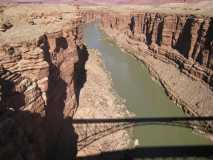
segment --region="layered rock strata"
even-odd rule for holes
[[[119,30],[121,34],[125,34],[129,39],[138,42],[144,42],[155,55],[156,58],[166,61],[170,61],[170,63],[176,63],[181,69],[184,73],[190,76],[194,79],[198,79],[203,81],[211,87],[213,86],[213,58],[212,54],[213,50],[213,19],[210,17],[202,17],[190,15],[171,15],[155,13],[145,13],[131,14],[119,16],[115,14],[110,15],[106,13],[101,15],[102,19],[102,24],[104,28],[110,28],[113,30]]]
[[[100,11],[90,11],[86,19],[93,17],[91,14],[95,15],[96,19],[100,19],[101,27],[107,35],[117,42],[119,46],[123,48],[140,60],[144,62],[154,77],[158,79],[165,88],[168,94],[176,103],[181,105],[182,109],[191,116],[213,116],[213,95],[212,91],[213,85],[213,24],[213,20],[211,17],[188,15],[155,13],[143,12],[132,13],[126,10],[126,12]],[[206,131],[211,132],[213,126],[211,122],[209,122],[204,125]]]
[[[0,159],[56,159],[60,158],[64,159],[68,158],[71,159],[75,157],[76,135],[72,126],[71,119],[77,107],[77,100],[76,95],[78,91],[76,87],[77,82],[75,80],[76,64],[79,60],[78,53],[82,48],[81,35],[79,28],[81,22],[79,17],[73,17],[66,21],[56,21],[46,24],[42,21],[39,25],[23,24],[16,25],[11,29],[1,34],[0,41],[0,94],[0,145]]]

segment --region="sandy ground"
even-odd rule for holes
[[[78,118],[91,119],[104,118],[108,119],[112,118],[127,117],[130,115],[122,99],[113,91],[112,86],[112,82],[109,75],[104,68],[104,66],[101,59],[100,54],[96,49],[90,49],[89,52],[89,58],[86,64],[87,76],[87,80],[80,92],[80,99],[79,106],[75,115],[74,114],[74,119]],[[127,131],[122,129],[120,131],[119,126],[116,127],[116,124],[109,124],[107,125],[103,124],[99,124],[95,125],[92,124],[88,125],[80,126],[75,125],[76,132],[79,136],[78,140],[79,140],[78,148],[79,152],[78,151],[78,156],[82,156],[100,153],[100,152],[105,151],[121,149],[127,148],[130,143],[130,138]],[[107,134],[112,132],[117,128],[119,131],[112,134]],[[92,135],[95,134],[92,138],[88,135]],[[102,130],[106,130],[103,132],[106,134],[103,134]],[[89,138],[84,139],[86,137]],[[83,139],[85,140],[81,141]]]
[[[134,13],[143,11],[144,12],[155,12],[169,14],[190,14],[208,16],[213,16],[213,1],[211,0],[205,0],[195,3],[170,3],[162,4],[142,5],[136,5],[132,4],[124,5],[110,5],[90,6],[82,6],[81,8],[85,10],[92,9],[92,10],[109,11],[119,12],[119,14],[124,13],[132,12]]]
[[[78,18],[77,15],[77,11],[75,6],[63,4],[49,4],[37,5],[39,4],[20,5],[10,4],[12,5],[2,6],[0,4],[0,30],[2,24],[8,23],[8,22],[12,24],[11,28],[4,32],[0,32],[0,44],[12,43],[16,43],[24,41],[24,42],[28,41],[32,41],[36,39],[45,33],[59,32],[64,27],[67,25],[72,26],[72,21],[74,21]]]

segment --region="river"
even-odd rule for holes
[[[116,44],[106,38],[107,37],[99,28],[97,24],[92,23],[88,24],[84,27],[84,40],[88,48],[96,48],[101,52],[103,61],[105,65],[111,76],[113,83],[113,87],[120,96],[126,100],[126,104],[129,111],[134,113],[138,117],[185,117],[184,113],[171,101],[165,93],[164,89],[157,81],[153,81],[149,74],[147,68],[140,62],[120,49]],[[193,145],[210,144],[210,141],[206,138],[200,135],[193,133],[192,129],[174,126],[156,125],[151,125],[149,126],[142,126],[134,128],[133,135],[133,141],[137,140],[143,146],[160,146]]]

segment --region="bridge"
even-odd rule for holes
[[[213,117],[154,117],[150,118],[123,118],[101,119],[73,119],[73,124],[75,129],[79,136],[78,143],[78,150],[81,150],[88,146],[94,142],[106,136],[121,130],[137,126],[156,125],[178,126],[180,127],[195,128],[204,131],[208,133],[213,133],[213,128],[210,126],[213,126]],[[213,146],[171,146],[167,147],[166,146],[162,147],[145,147],[130,149],[119,151],[107,152],[100,155],[92,155],[88,157],[81,157],[77,159],[102,159],[104,155],[106,159],[113,159],[108,156],[115,156],[122,153],[128,157],[132,155],[137,156],[133,158],[138,158],[142,156],[147,158],[166,157],[172,157],[170,156],[180,157],[181,155],[185,157],[193,155],[197,157],[208,157],[210,156],[213,160]],[[153,152],[155,154],[149,154]],[[159,155],[159,150],[160,152],[161,155]]]

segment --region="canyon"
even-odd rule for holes
[[[102,115],[106,118],[128,116],[125,106],[112,90],[110,76],[106,73],[99,54],[97,50],[88,50],[82,39],[83,35],[82,30],[83,20],[75,6],[64,5],[60,6],[50,5],[20,5],[1,6],[0,37],[0,123],[0,159],[75,159],[79,150],[78,155],[86,155],[115,148],[116,147],[123,148],[128,147],[130,138],[126,130],[121,130],[105,138],[103,137],[98,141],[87,147],[82,147],[88,143],[91,143],[90,140],[81,142],[88,133],[82,132],[83,128],[73,124],[73,118],[83,118],[87,117],[94,118]],[[118,146],[118,141],[110,142],[113,136],[122,139]],[[91,135],[95,131],[91,130],[94,126],[90,124]],[[87,85],[83,85],[87,80]],[[82,94],[79,93],[82,88]],[[98,138],[94,136],[93,139]]]
[[[132,11],[131,9],[122,9],[122,11],[116,12],[115,9],[111,9],[111,11],[102,9],[102,11],[98,10],[92,10],[84,12],[85,21],[93,21],[97,19],[101,22],[100,26],[106,34],[122,48],[128,51],[130,55],[132,55],[144,63],[148,68],[152,76],[159,81],[165,88],[166,92],[173,101],[178,104],[187,115],[194,116],[212,116],[213,98],[212,90],[213,84],[213,45],[212,47],[213,39],[213,21],[212,17],[208,16],[161,13]],[[212,134],[212,123],[204,124],[204,130]]]
[[[82,138],[77,127],[72,124],[73,118],[95,118],[102,115],[107,118],[118,117],[127,117],[131,114],[120,111],[126,109],[123,103],[116,104],[117,100],[113,94],[110,79],[103,68],[98,51],[94,50],[87,50],[87,46],[83,42],[82,25],[99,20],[101,29],[122,48],[128,51],[128,53],[144,63],[150,71],[151,75],[161,83],[170,98],[179,105],[188,116],[213,116],[213,18],[209,15],[171,13],[141,11],[140,7],[133,11],[125,7],[116,9],[112,7],[83,6],[80,11],[75,6],[60,4],[62,5],[47,4],[49,5],[9,5],[0,7],[0,145],[0,159],[71,159],[75,159],[78,151],[78,139]],[[122,147],[127,147],[129,142],[124,143],[111,140],[115,137],[128,139],[128,134],[125,129],[104,139],[78,153],[78,154],[95,153],[107,150],[118,144]],[[205,132],[211,137],[213,130],[213,123],[209,122],[201,125],[199,129]],[[192,11],[201,13],[195,9]],[[109,146],[105,146],[107,140]],[[96,148],[100,147],[101,151]],[[102,88],[102,92],[98,93]]]

